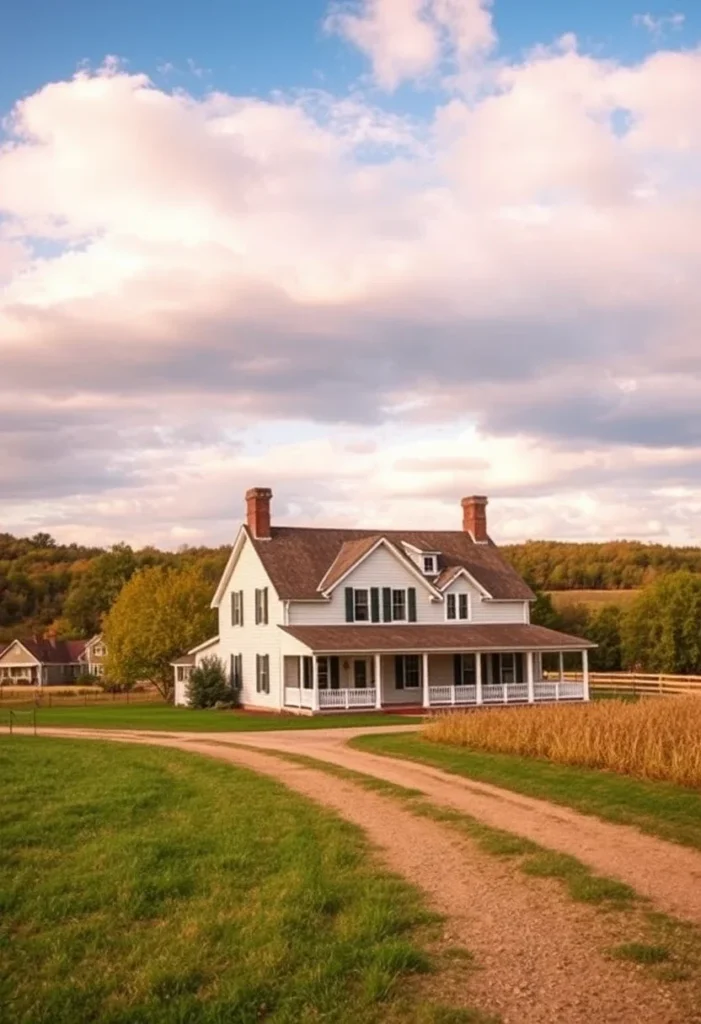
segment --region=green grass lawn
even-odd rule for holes
[[[612,822],[634,825],[644,831],[681,844],[701,849],[701,792],[667,783],[641,780],[602,771],[559,765],[547,761],[502,754],[488,753],[429,742],[417,734],[379,734],[353,739],[350,745],[366,751],[423,762],[452,773],[567,806]]]
[[[38,726],[89,728],[186,731],[199,732],[225,732],[367,726],[407,725],[422,720],[412,716],[375,713],[356,713],[307,716],[229,711],[197,710],[161,705],[107,705],[97,706],[77,706],[37,709],[36,716]],[[0,706],[0,725],[8,722],[8,712]],[[18,725],[28,725],[30,720],[25,713],[16,720]]]
[[[359,830],[268,779],[196,755],[150,748],[28,737],[0,738],[0,1019],[25,1024],[250,1024],[265,1020],[277,1024],[454,1021],[479,1019],[421,1001],[419,975],[429,965],[422,945],[434,927],[417,891],[379,869]]]

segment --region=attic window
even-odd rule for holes
[[[435,575],[437,572],[437,556],[434,554],[425,554],[422,556],[423,572],[426,575]]]

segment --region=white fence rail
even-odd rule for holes
[[[562,682],[558,681],[534,681],[534,702],[544,702],[577,699],[582,700],[584,696],[584,687],[581,681],[566,680]],[[487,705],[522,703],[528,703],[528,683],[488,684],[482,685],[482,704]],[[430,706],[463,705],[475,705],[477,701],[476,686],[429,686]]]
[[[347,709],[361,707],[375,707],[376,691],[374,687],[352,689],[352,688],[319,690],[319,708],[326,708]]]

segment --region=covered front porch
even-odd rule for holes
[[[413,707],[419,710],[472,706],[485,706],[589,700],[587,649],[577,652],[583,678],[577,681],[565,679],[565,651],[538,651],[368,652],[350,651],[343,653],[314,652],[307,655],[285,656],[283,662],[284,707],[290,709],[319,712],[365,709],[388,710]],[[543,665],[554,662],[555,668],[546,672]]]

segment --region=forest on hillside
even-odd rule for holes
[[[638,589],[651,583],[661,575],[681,570],[701,573],[701,547],[677,547],[631,541],[615,541],[599,543],[580,543],[543,540],[500,546],[501,551],[535,590],[551,591],[570,590],[601,590]]]
[[[0,533],[0,642],[19,637],[43,636],[51,633],[63,638],[87,638],[100,630],[102,621],[126,581],[140,568],[158,565],[173,567],[200,566],[214,586],[228,557],[228,548],[184,548],[176,552],[164,552],[154,548],[135,550],[122,543],[107,550],[74,544],[60,545],[47,533],[39,533],[30,538],[18,538]]]

